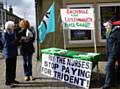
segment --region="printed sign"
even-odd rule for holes
[[[94,9],[92,8],[89,8],[85,9],[62,9],[60,10],[62,22],[63,24],[63,29],[81,29],[84,30],[82,29],[87,30],[93,30],[94,28]]]
[[[92,62],[88,61],[75,59],[64,57],[58,56],[47,54],[42,54],[42,65],[41,70],[42,74],[47,75],[47,76],[55,78],[68,83],[71,84],[75,85],[88,89],[90,84],[90,80],[92,67]]]

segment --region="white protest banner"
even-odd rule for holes
[[[88,61],[75,59],[73,57],[73,59],[71,58],[58,56],[54,55],[46,54],[42,54],[42,65],[41,70],[42,74],[47,75],[47,76],[55,78],[68,83],[71,84],[75,85],[88,89],[90,84],[90,80],[92,67],[92,62]]]
[[[89,30],[93,30],[94,28],[94,9],[92,8],[88,8],[86,9],[60,9],[61,16],[63,27],[63,29],[81,29],[84,30],[82,29],[86,30],[88,29]]]

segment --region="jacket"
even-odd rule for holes
[[[107,51],[108,61],[109,59],[118,60],[116,59],[120,58],[120,28],[117,28],[116,26],[114,27],[113,28],[111,32],[110,32],[106,40],[107,40]]]
[[[20,49],[20,51],[22,55],[31,54],[35,52],[34,46],[33,43],[35,40],[35,33],[33,33],[31,29],[21,29],[18,33],[20,35],[18,37],[20,38],[18,38],[21,46]],[[34,35],[32,37],[28,37],[27,34],[26,36],[27,30],[29,30],[29,32],[32,32],[30,33]],[[24,38],[26,39],[23,39]],[[26,42],[26,40],[27,40],[27,41]]]
[[[17,56],[17,47],[15,43],[15,33],[13,32],[14,33],[9,33],[8,35],[8,33],[5,29],[2,33],[2,37],[3,49],[4,58],[7,59],[8,58],[12,58]]]

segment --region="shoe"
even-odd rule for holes
[[[31,76],[28,77],[30,78],[28,79],[33,80],[33,77]]]
[[[11,82],[5,82],[6,87],[7,86],[10,86],[11,84]]]
[[[28,76],[25,76],[24,79],[25,81],[29,81],[29,80]]]
[[[103,88],[101,89],[110,89],[110,86],[105,86],[107,85],[103,86]]]
[[[15,80],[13,81],[12,82],[12,83],[17,84],[19,84],[19,82]]]
[[[118,81],[118,84],[120,84],[120,81]]]

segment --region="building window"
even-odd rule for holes
[[[99,20],[100,18],[99,22],[100,34],[100,38],[102,41],[106,39],[105,29],[103,25],[104,22],[108,20],[110,20],[115,21],[120,20],[120,3],[118,4],[110,3],[112,4],[108,3],[110,4],[103,4],[99,5],[99,18],[100,16]]]
[[[4,25],[3,20],[3,16],[4,18],[3,13],[3,9],[0,9],[0,28],[3,27],[3,23]]]
[[[71,34],[70,32],[71,38],[71,40],[91,40],[91,30],[70,30]]]
[[[74,44],[79,43],[89,43],[87,42],[92,43],[93,41],[92,33],[93,35],[93,33],[91,29],[84,30],[82,29],[75,29],[77,30],[73,29],[69,29],[68,31],[68,35],[69,43],[76,43]],[[72,4],[74,5],[70,4],[72,5],[67,5],[67,8],[74,9],[88,8],[91,8],[93,6],[90,4],[83,4],[85,5],[81,4]]]
[[[2,10],[0,8],[0,19],[1,21],[2,14]]]
[[[0,8],[0,28],[2,25],[2,10]]]

